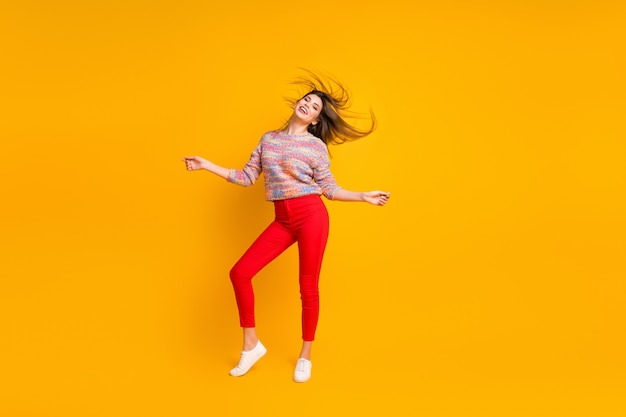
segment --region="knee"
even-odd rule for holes
[[[316,307],[319,303],[319,291],[317,286],[301,286],[300,291],[301,298],[302,302],[305,307]]]
[[[319,300],[319,291],[317,290],[312,289],[310,290],[301,290],[301,298],[304,300],[308,300],[315,301]]]
[[[235,264],[231,269],[229,273],[230,279],[233,283],[252,280],[250,279],[252,278],[251,274],[247,273],[245,269],[239,264]]]

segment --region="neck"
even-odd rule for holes
[[[289,122],[285,130],[283,131],[287,134],[294,135],[299,135],[308,133],[308,125],[306,124],[300,123],[292,118]]]

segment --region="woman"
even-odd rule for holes
[[[265,199],[274,203],[275,219],[255,241],[230,271],[243,333],[243,347],[238,365],[229,372],[233,376],[243,376],[267,351],[257,336],[254,312],[254,296],[251,280],[264,267],[294,243],[298,242],[299,256],[299,280],[302,305],[302,347],[294,373],[295,382],[306,382],[311,376],[311,349],[315,334],[319,313],[319,299],[318,284],[323,256],[328,236],[328,214],[320,195],[335,201],[359,201],[381,206],[387,203],[390,193],[381,191],[359,192],[345,190],[338,186],[329,169],[328,144],[338,144],[366,136],[375,129],[375,120],[372,115],[372,126],[366,130],[357,129],[345,121],[349,100],[348,92],[338,83],[326,84],[318,77],[309,72],[310,78],[301,78],[296,82],[308,88],[309,92],[294,104],[293,113],[282,129],[268,132],[262,138],[242,170],[224,168],[198,156],[183,157],[188,171],[204,169],[233,183],[245,186],[251,186],[263,171],[265,180]]]

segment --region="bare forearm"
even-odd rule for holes
[[[203,169],[213,173],[225,179],[229,177],[230,170],[198,156],[188,156],[181,159],[185,162],[187,170],[194,171]]]
[[[357,192],[343,189],[339,189],[333,196],[333,200],[337,201],[352,202],[361,202],[365,201],[364,197],[365,193],[363,192]]]
[[[211,172],[225,179],[227,179],[229,175],[230,171],[230,169],[220,166],[210,161],[206,161],[203,168],[210,172]]]
[[[390,196],[389,192],[376,191],[362,192],[348,191],[350,190],[340,189],[333,196],[333,200],[351,202],[351,201],[358,202],[366,202],[370,204],[381,206],[386,204]]]

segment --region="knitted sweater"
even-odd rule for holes
[[[322,140],[310,134],[294,135],[287,134],[281,131],[270,131],[263,135],[259,143],[252,153],[250,159],[242,170],[231,169],[227,178],[229,182],[245,186],[253,185],[263,171],[265,182],[265,198],[269,201],[283,200],[312,194],[323,195],[330,200],[340,188],[337,184],[329,168],[330,164],[329,156],[327,147]]]

